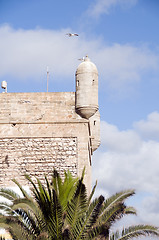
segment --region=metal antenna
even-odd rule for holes
[[[49,75],[49,67],[47,65],[47,93],[48,91],[48,87]]]

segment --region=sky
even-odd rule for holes
[[[46,71],[48,65],[49,71],[49,92],[56,92],[75,91],[75,71],[80,63],[78,59],[84,56],[88,55],[92,62],[96,64],[99,74],[99,106],[101,117],[101,147],[93,154],[92,167],[93,183],[98,180],[97,194],[102,194],[106,197],[121,190],[131,188],[136,189],[136,194],[128,203],[136,207],[139,217],[131,217],[121,224],[150,223],[159,226],[159,209],[158,205],[159,193],[159,93],[159,35],[158,31],[159,19],[159,0],[92,0],[70,1],[60,0],[56,1],[50,0],[0,0],[0,81],[6,80],[8,84],[8,92],[43,92],[47,90]],[[78,37],[69,37],[65,34],[69,32],[78,33]]]

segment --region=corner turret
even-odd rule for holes
[[[88,119],[95,114],[98,110],[98,71],[94,63],[92,63],[88,57],[87,55],[83,60],[83,61],[78,67],[75,74],[76,78],[76,112],[82,117]]]
[[[91,118],[90,116],[90,128],[91,140],[91,144],[92,152],[94,152],[100,145],[100,114],[98,110]]]

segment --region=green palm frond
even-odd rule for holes
[[[80,178],[82,182],[83,182],[83,181],[85,174],[85,170],[86,168],[84,166],[81,176],[81,178]]]
[[[43,212],[44,216],[45,217],[49,216],[50,210],[50,205],[51,203],[50,196],[49,194],[41,183],[39,179],[37,179],[38,185],[38,189],[32,180],[27,176],[27,179],[31,182],[33,186],[33,190],[32,190],[34,194],[35,198],[36,201],[38,205],[42,212]]]
[[[37,187],[36,186],[36,185],[29,176],[30,175],[25,175],[25,178],[31,183],[33,187],[32,192],[34,193],[35,197],[39,198],[37,197],[39,197],[39,192]]]
[[[50,213],[47,219],[45,217],[45,220],[47,220],[47,225],[48,231],[49,231],[51,235],[55,237],[55,239],[60,239],[60,236],[62,236],[62,227],[63,223],[62,218],[62,208],[58,198],[55,190],[53,188],[52,193],[52,197]]]
[[[81,225],[81,221],[80,221],[82,217],[86,210],[87,204],[87,199],[86,188],[81,179],[78,182],[76,191],[72,199],[68,204],[67,211],[67,220],[70,225],[72,234],[73,234],[73,239],[76,239],[80,231],[82,226]]]
[[[131,196],[132,196],[136,193],[135,192],[133,189],[131,190],[132,189],[128,190],[122,191],[113,195],[106,200],[104,206],[105,204],[105,209],[106,209],[110,208],[116,204],[124,202],[125,200]]]
[[[20,195],[18,194],[14,191],[10,189],[6,189],[2,188],[0,190],[0,196],[1,196],[7,199],[12,201],[16,199],[20,198]]]
[[[23,223],[28,230],[29,230],[30,234],[35,234],[33,235],[38,236],[40,233],[39,225],[38,224],[35,217],[32,213],[28,211],[24,211],[23,209],[17,209],[16,212],[20,217],[21,215],[22,221]]]
[[[91,201],[94,194],[95,190],[97,186],[97,181],[96,181],[94,186],[93,187],[93,188],[90,195],[89,196],[88,201],[88,205],[89,205]]]
[[[48,180],[45,174],[45,179],[48,193],[49,197],[50,200],[51,198],[51,189],[52,189],[51,185]]]
[[[7,216],[2,216],[4,217],[0,217],[0,227],[5,228],[11,235],[11,236],[15,237],[12,239],[16,239],[20,240],[18,239],[28,240],[35,239],[35,236],[31,233],[30,232],[28,228],[27,228],[23,222],[23,221],[20,220],[19,217]]]
[[[48,192],[42,184],[40,180],[37,178],[38,188],[40,198],[37,198],[38,201],[39,199],[39,205],[41,202],[41,204],[45,203],[49,203],[50,201],[50,196]]]
[[[0,209],[3,213],[4,216],[11,215],[12,216],[16,215],[16,214],[15,210],[13,210],[11,205],[5,202],[0,202]]]
[[[60,189],[62,184],[62,180],[58,172],[54,169],[53,171],[52,184],[58,196],[59,196],[59,193],[61,189]]]
[[[83,237],[87,236],[88,231],[91,229],[92,229],[93,225],[96,223],[98,216],[100,212],[100,209],[104,201],[104,197],[101,195],[100,197],[95,199],[89,207],[87,211],[86,210],[86,214],[80,218],[78,222],[80,222],[81,226],[80,231],[78,234],[77,240],[81,239],[81,237]],[[78,226],[78,223],[77,224]]]
[[[65,176],[64,180],[62,184],[61,192],[60,196],[61,194],[60,199],[63,200],[61,199],[64,194],[64,198],[70,200],[72,197],[75,191],[78,181],[78,177],[76,177],[76,178],[72,176],[72,174],[68,171],[69,172],[65,172]]]
[[[38,206],[35,201],[32,200],[34,199],[29,198],[31,199],[22,198],[18,198],[20,199],[16,199],[13,203],[12,209],[14,210],[18,208],[21,208],[25,210],[29,209],[33,211],[37,211],[38,207]]]
[[[24,195],[22,196],[26,198],[30,198],[30,196],[28,194],[21,185],[16,179],[12,179],[13,182],[18,186],[21,191],[21,193]]]
[[[102,207],[104,200],[105,200],[103,196],[102,195],[100,196],[93,201],[90,205],[88,211],[87,210],[86,215],[89,220],[87,223],[88,226],[92,227],[97,221],[98,217],[100,213],[100,211]]]
[[[52,181],[52,185],[55,190],[57,194],[61,204],[64,210],[65,211],[67,207],[67,203],[71,200],[75,192],[78,180],[78,178],[74,178],[70,172],[68,171],[64,173],[65,177],[63,182],[60,176],[56,170],[54,170],[53,175]]]
[[[8,203],[4,201],[3,203],[1,200],[0,205],[0,210],[9,209],[7,208],[11,209],[11,204]]]
[[[90,240],[93,239],[105,239],[107,240],[109,237],[109,227],[105,224],[100,224],[102,225],[98,225],[91,229],[88,233],[88,238],[86,238]]]
[[[105,201],[102,210],[101,208],[101,213],[99,218],[98,220],[99,224],[101,224],[103,220],[104,222],[108,220],[106,219],[111,219],[111,214],[114,212],[115,215],[115,209],[121,209],[121,207],[124,201],[129,197],[135,194],[135,191],[133,190],[124,190],[126,191],[122,191],[113,195],[107,199]],[[123,210],[122,213],[123,215]],[[128,212],[127,213],[128,215]]]
[[[124,214],[124,213],[126,206],[122,203],[119,204],[112,207],[106,211],[104,211],[104,214],[100,215],[97,221],[98,224],[101,225],[105,223],[106,224],[110,227],[114,222],[115,224],[115,221],[120,219]]]
[[[44,187],[41,183],[39,179],[37,179],[38,187],[35,186],[35,184],[31,184],[33,185],[33,190],[35,197],[35,199],[38,205],[41,210],[46,222],[46,226],[48,230],[54,237],[58,239],[58,238],[62,232],[62,209],[59,201],[56,192],[49,183],[46,176],[45,175],[46,185],[47,183],[47,188]],[[29,181],[32,183],[33,183],[31,179],[29,177]]]
[[[124,230],[120,233],[118,230],[116,233],[112,234],[112,237],[111,235],[110,240],[126,240],[131,239],[135,237],[135,238],[148,235],[153,235],[159,237],[159,229],[157,227],[149,225],[135,225],[137,226],[132,226],[128,228],[122,229]]]
[[[137,213],[135,208],[131,206],[127,207],[126,207],[124,211],[124,214],[131,214],[136,215]]]

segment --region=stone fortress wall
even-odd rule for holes
[[[86,168],[85,181],[89,192],[91,188],[91,158],[93,151],[97,149],[100,143],[99,127],[100,123],[100,118],[97,99],[98,89],[97,74],[94,76],[95,65],[86,57],[85,61],[80,64],[76,72],[76,93],[72,92],[22,93],[1,93],[0,96],[0,186],[13,186],[11,178],[16,178],[23,185],[27,184],[23,174],[28,174],[32,176],[37,176],[42,182],[45,173],[49,177],[52,171],[54,167],[63,175],[65,170],[69,170],[75,176],[80,176],[84,167]],[[91,94],[89,88],[92,88],[93,94]]]

